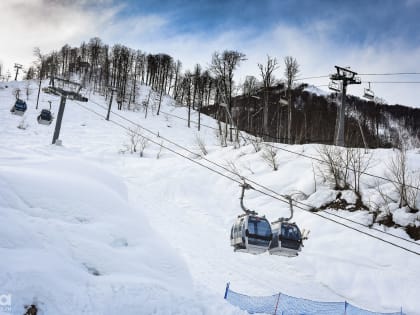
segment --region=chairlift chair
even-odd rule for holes
[[[341,86],[339,82],[332,80],[331,82],[330,80],[329,86],[328,86],[330,90],[332,90],[336,92],[341,92]]]
[[[375,96],[373,91],[370,87],[370,82],[369,83],[368,81],[369,87],[364,89],[364,93],[363,97],[364,97],[370,100],[373,100]]]
[[[53,95],[60,96],[60,95],[53,87],[50,86],[42,88],[42,90],[44,93]]]
[[[293,209],[292,200],[293,199],[289,198],[289,203],[291,212],[291,216],[288,218],[282,218],[272,223],[272,228],[273,236],[268,250],[271,255],[276,255],[290,257],[296,257],[301,250],[303,246],[303,237],[301,232],[299,228],[296,223],[292,223],[288,221],[293,217]]]
[[[12,110],[10,110],[12,114],[22,116],[25,112],[27,110],[27,106],[26,102],[20,99],[17,99],[15,103],[11,109]]]
[[[256,212],[245,208],[243,204],[244,191],[247,189],[252,188],[247,184],[242,185],[241,206],[245,213],[239,216],[231,229],[230,240],[235,252],[243,252],[255,255],[263,253],[268,250],[272,237],[272,233],[271,226],[268,220],[263,216],[258,215]]]

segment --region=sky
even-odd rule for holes
[[[208,66],[214,52],[229,49],[238,50],[246,55],[247,60],[243,62],[235,73],[235,83],[242,83],[246,75],[259,76],[258,63],[265,63],[268,55],[277,58],[280,67],[274,74],[279,80],[284,77],[284,56],[294,56],[300,65],[300,77],[324,76],[334,72],[334,65],[349,67],[360,74],[373,73],[420,72],[420,0],[334,0],[258,0],[197,0],[193,1],[173,0],[9,0],[0,2],[0,59],[5,70],[10,69],[13,73],[13,65],[16,61],[27,67],[33,60],[33,47],[39,47],[44,53],[60,49],[65,43],[75,46],[96,36],[111,45],[118,43],[150,53],[167,53],[182,62],[184,70],[193,68],[199,62],[204,68]],[[410,83],[382,83],[378,82],[413,81],[420,82],[420,75],[378,76],[361,75],[363,85],[349,87],[348,93],[361,96],[368,81],[372,81],[371,86],[375,93],[390,104],[401,104],[420,107],[420,84]],[[328,85],[328,78],[305,80],[315,85]]]

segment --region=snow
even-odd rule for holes
[[[240,212],[238,183],[233,182],[150,142],[143,157],[121,151],[129,140],[126,130],[103,119],[106,112],[91,101],[83,105],[100,113],[100,117],[71,101],[67,101],[60,138],[63,146],[50,145],[55,121],[48,127],[36,123],[35,92],[30,97],[24,118],[11,115],[9,110],[13,102],[10,88],[0,90],[0,271],[0,294],[12,294],[12,314],[23,314],[24,305],[36,302],[43,314],[245,314],[222,300],[225,286],[229,280],[233,290],[250,295],[270,295],[280,291],[293,296],[322,301],[348,301],[357,306],[379,311],[397,311],[402,306],[406,314],[420,314],[418,256],[412,254],[323,219],[313,214],[296,209],[293,220],[311,232],[301,254],[295,258],[262,255],[256,256],[233,252],[229,244],[230,227]],[[220,147],[212,129],[204,128],[199,132],[186,127],[186,122],[169,115],[149,113],[148,118],[139,110],[118,113],[159,134],[161,138],[153,137],[143,129],[143,134],[201,163],[232,177],[239,178],[209,163],[208,159],[226,167],[233,162],[239,174],[282,194],[290,194],[305,203],[318,207],[336,199],[336,193],[318,178],[315,189],[311,160],[278,150],[279,171],[272,171],[250,144],[237,149]],[[272,220],[289,214],[288,205],[252,190],[246,193],[245,204]],[[196,138],[197,133],[204,141],[209,154],[203,159],[164,141],[163,136],[198,153]],[[375,162],[370,172],[380,175],[385,173],[384,160],[392,155],[392,150],[374,150]],[[363,211],[328,211],[367,224],[371,215]],[[172,106],[168,100],[163,105],[162,111],[186,118],[186,108]],[[373,180],[362,177],[362,196],[374,198]],[[286,146],[293,151],[315,156],[317,152],[314,145]],[[53,100],[53,112],[58,113],[58,98],[42,94],[42,101]],[[418,245],[387,237],[392,241],[418,251]],[[414,168],[420,164],[420,155],[412,153],[409,164]],[[129,127],[133,125],[111,113],[111,120]],[[89,99],[102,105],[106,104],[101,96],[91,94]],[[390,229],[386,232],[408,237],[401,229]],[[217,127],[212,119],[202,116],[202,123]],[[349,203],[356,201],[351,192],[344,192]],[[17,128],[23,118],[27,124],[26,130]],[[197,121],[197,113],[193,112],[192,119]],[[147,97],[144,88],[141,97]]]
[[[327,96],[331,94],[331,92],[326,91],[317,87],[313,85],[309,85],[303,90],[311,93],[312,93],[319,96]]]

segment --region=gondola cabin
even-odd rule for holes
[[[260,254],[268,250],[272,237],[271,225],[267,219],[263,216],[245,214],[240,216],[232,227],[230,239],[231,239],[231,246],[233,246],[235,251],[248,253],[256,255],[256,254]]]
[[[27,105],[26,102],[20,99],[17,99],[11,110],[10,110],[12,114],[18,115],[21,116],[24,114],[27,109]]]
[[[273,238],[270,244],[269,253],[272,255],[278,255],[282,256],[293,257],[297,256],[302,247],[302,235],[300,230],[295,223],[283,222],[272,222]]]
[[[48,125],[49,125],[52,123],[53,117],[50,110],[46,109],[42,109],[41,113],[38,115],[37,120],[39,124]]]

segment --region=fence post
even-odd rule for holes
[[[224,295],[224,299],[227,299],[228,292],[229,290],[230,283],[229,281],[226,285],[225,294]]]
[[[347,313],[347,301],[345,301],[344,304],[344,315],[348,314]]]
[[[403,315],[402,307],[401,305],[400,314]]]
[[[282,292],[279,292],[275,308],[274,315],[278,314],[277,313],[277,310],[280,297],[281,293]],[[283,312],[282,313],[283,315]]]

